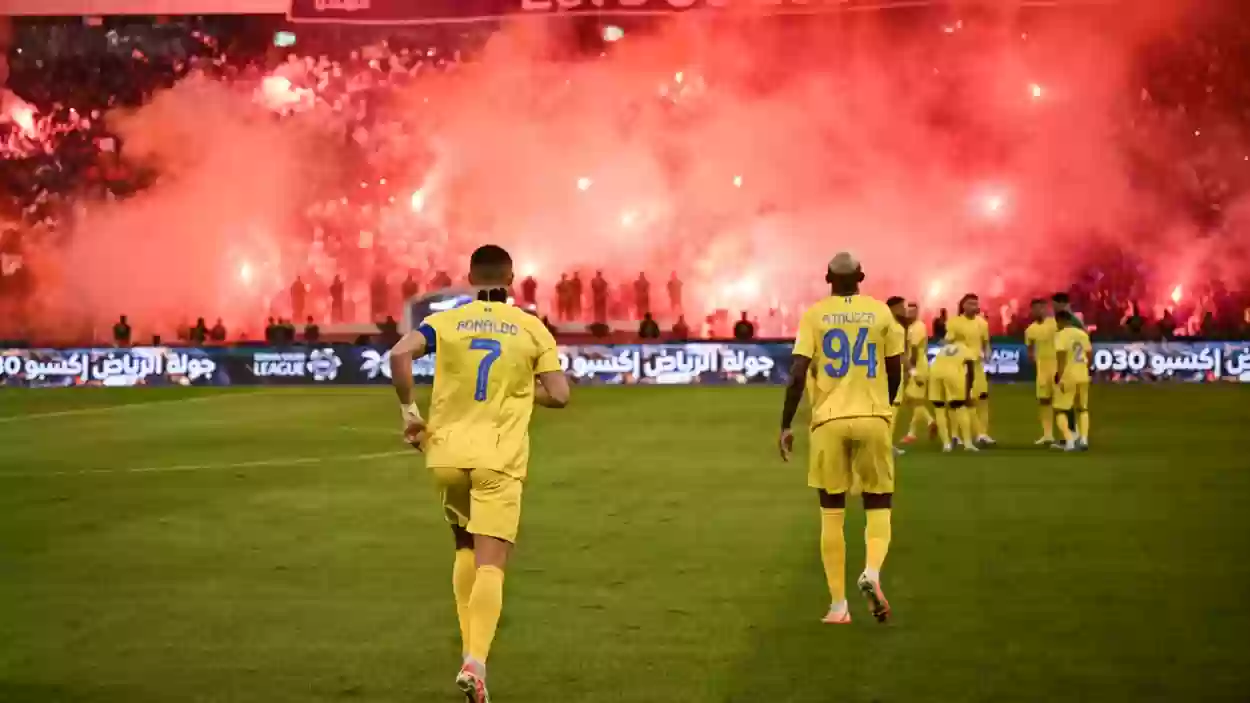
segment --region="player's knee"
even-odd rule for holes
[[[457,525],[451,525],[456,550],[468,549],[472,550],[474,546],[474,540],[472,535],[464,528]]]
[[[513,543],[503,539],[484,535],[473,535],[473,542],[477,567],[488,566],[493,566],[501,569],[505,568]]]
[[[892,493],[862,493],[863,506],[865,510],[879,510],[892,508]]]
[[[829,510],[838,509],[845,509],[846,505],[846,493],[830,493],[822,489],[818,491],[819,495],[820,508]]]

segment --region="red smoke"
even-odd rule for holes
[[[658,300],[662,281],[675,269],[687,283],[687,306],[746,308],[802,307],[820,292],[823,263],[839,249],[852,249],[864,262],[872,293],[915,296],[929,307],[948,306],[966,290],[1048,291],[1066,287],[1076,271],[1108,248],[1141,251],[1157,268],[1201,270],[1217,258],[1236,276],[1245,272],[1246,228],[1236,228],[1199,254],[1193,252],[1195,224],[1165,193],[1136,184],[1127,153],[1170,159],[1175,145],[1145,143],[1129,129],[1142,105],[1134,71],[1141,47],[1161,32],[1184,31],[1186,16],[1177,4],[1133,3],[1131,7],[954,13],[944,18],[931,12],[778,19],[683,16],[650,31],[627,30],[595,57],[565,59],[568,38],[551,25],[519,24],[494,35],[480,58],[445,73],[426,72],[391,92],[377,119],[402,123],[401,136],[381,141],[376,123],[368,127],[370,159],[400,196],[394,205],[363,214],[366,248],[341,254],[339,267],[358,283],[381,265],[396,283],[410,266],[462,272],[465,253],[484,241],[502,243],[548,292],[562,271],[606,269],[619,282],[648,271]],[[331,182],[351,195],[341,115],[324,104],[279,123],[263,115],[250,94],[198,80],[174,88],[124,122],[128,158],[140,152],[165,173],[154,187],[134,200],[92,205],[77,229],[64,273],[73,298],[107,320],[121,312],[173,322],[227,314],[251,330],[296,274],[328,280],[334,264],[309,258],[312,236],[298,216],[314,196],[327,200]],[[288,69],[261,90],[298,104],[315,82]],[[1227,149],[1247,154],[1239,133],[1221,132]],[[1229,217],[1246,221],[1250,208],[1240,203]]]

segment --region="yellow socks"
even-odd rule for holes
[[[462,639],[462,654],[468,655],[469,631],[469,602],[473,590],[476,574],[475,556],[472,549],[458,549],[455,554],[455,559],[453,569],[453,589]]]
[[[891,538],[891,509],[885,509],[867,510],[867,522],[865,531],[866,551],[866,572],[874,578],[878,575],[885,561]]]
[[[967,406],[963,406],[954,410],[957,427],[957,436],[964,442],[965,446],[972,446],[976,436],[974,433],[974,410]]]
[[[831,597],[831,603],[836,605],[846,600],[845,567],[846,546],[844,532],[845,509],[821,509],[822,525],[820,545],[823,564]]]
[[[940,440],[943,446],[951,445],[950,411],[943,407],[937,407],[935,410],[937,427]]]
[[[978,399],[975,409],[977,417],[977,436],[988,435],[990,416],[990,411],[988,398]]]
[[[468,603],[469,619],[469,642],[468,653],[470,658],[484,665],[487,660],[495,635],[502,608],[504,573],[499,567],[487,565],[478,568]]]
[[[1049,405],[1039,405],[1039,416],[1043,431],[1043,439],[1052,440],[1054,436],[1054,409]]]
[[[1088,411],[1080,411],[1077,416],[1078,420],[1079,436],[1083,438],[1083,440],[1088,441],[1089,435],[1089,415]]]
[[[914,408],[909,430],[909,432],[912,436],[921,437],[927,432],[929,425],[933,422],[933,418],[925,404],[920,401]]]

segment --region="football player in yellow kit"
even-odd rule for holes
[[[809,486],[817,490],[822,517],[821,554],[832,602],[823,622],[837,625],[851,622],[846,599],[845,568],[846,545],[844,531],[846,497],[854,479],[858,479],[867,516],[865,533],[866,565],[856,583],[876,620],[886,622],[891,611],[879,581],[891,538],[891,511],[894,488],[894,457],[890,427],[893,400],[902,383],[904,340],[887,305],[858,291],[865,274],[854,256],[842,251],[831,260],[824,279],[831,285],[831,295],[809,308],[800,322],[781,418],[779,445],[782,460],[789,461],[793,451],[792,424],[807,385],[811,388]]]
[[[970,392],[969,405],[973,408],[972,421],[977,444],[983,446],[992,446],[996,442],[989,436],[989,389],[985,363],[991,358],[990,335],[987,321],[980,313],[979,297],[975,294],[968,293],[959,302],[960,314],[948,321],[945,342],[960,344],[975,356],[973,383]]]
[[[1039,406],[1039,414],[1043,435],[1035,444],[1042,445],[1049,445],[1054,443],[1054,411],[1052,405],[1054,391],[1056,367],[1054,339],[1058,330],[1053,316],[1049,314],[1046,301],[1040,298],[1031,301],[1031,312],[1033,321],[1025,331],[1025,339],[1029,355],[1036,367],[1036,394]]]
[[[901,440],[905,445],[916,441],[919,431],[927,428],[931,436],[938,430],[935,419],[929,410],[927,385],[930,373],[930,365],[928,357],[928,333],[924,323],[919,318],[919,309],[917,303],[908,303],[905,309],[903,322],[906,332],[905,340],[906,344],[905,365],[907,376],[906,384],[903,394],[903,409],[912,408],[912,415],[907,434]]]
[[[974,440],[972,410],[969,406],[970,392],[974,382],[976,360],[978,355],[963,345],[955,343],[947,343],[940,349],[931,366],[928,384],[928,396],[934,407],[938,432],[945,453],[953,450],[953,440],[958,439],[966,451],[979,451]]]
[[[1088,449],[1089,420],[1089,393],[1091,377],[1089,366],[1092,356],[1092,347],[1089,337],[1073,313],[1062,309],[1054,315],[1058,330],[1054,340],[1057,366],[1054,408],[1064,442],[1063,448],[1069,451]]]
[[[886,304],[890,311],[894,321],[892,333],[906,341],[906,300],[900,296],[892,296],[886,299]],[[890,434],[892,443],[896,434],[896,426],[904,400],[904,388],[900,388],[895,397],[892,398],[893,410],[890,421]],[[911,367],[905,349],[904,358],[904,379],[910,376]],[[894,449],[895,454],[901,456],[906,452],[897,446]]]
[[[390,360],[393,382],[400,402],[405,440],[424,452],[441,495],[444,512],[454,537],[453,591],[460,623],[464,660],[456,682],[470,703],[488,703],[486,664],[501,613],[504,569],[516,539],[529,454],[529,425],[534,404],[560,409],[569,403],[569,386],[561,367],[554,338],[539,319],[506,302],[513,277],[512,259],[504,249],[489,244],[476,250],[470,259],[469,283],[478,289],[477,300],[457,308],[433,314],[392,348]],[[412,359],[431,353],[436,354],[434,383],[428,424],[420,415],[413,397]]]

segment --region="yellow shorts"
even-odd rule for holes
[[[915,377],[908,379],[904,392],[904,397],[906,400],[919,401],[926,400],[928,392],[927,386],[928,376],[923,378]]]
[[[1065,411],[1075,410],[1080,411],[1088,410],[1090,381],[1075,382],[1065,381],[1057,385],[1055,389],[1053,404],[1054,410]]]
[[[857,479],[863,493],[894,493],[894,453],[890,433],[889,419],[885,417],[861,417],[832,420],[812,429],[808,483],[810,487],[821,489],[831,494],[845,493],[851,490],[853,479]]]
[[[947,374],[931,375],[928,384],[928,399],[935,403],[947,403],[955,401],[966,401],[968,397],[968,390],[966,374],[960,373],[953,375]]]
[[[443,507],[448,523],[464,528],[471,534],[492,537],[515,543],[519,525],[523,487],[523,481],[502,472],[484,469],[473,469],[437,468],[431,467],[431,471],[441,495]]]
[[[983,363],[976,363],[974,366],[974,373],[971,394],[973,399],[975,400],[983,396],[987,396],[989,392],[988,378]]]
[[[1039,366],[1037,370],[1036,387],[1036,396],[1038,400],[1050,400],[1054,397],[1055,389],[1054,377],[1057,370],[1052,366]]]

